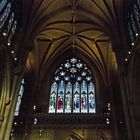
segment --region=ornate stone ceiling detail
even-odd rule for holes
[[[110,74],[106,71],[113,69],[116,62],[114,54],[111,47],[112,38],[114,38],[119,34],[119,30],[123,30],[122,22],[124,20],[122,15],[126,12],[123,9],[124,5],[124,0],[37,0],[33,0],[29,2],[24,0],[24,5],[23,9],[26,16],[24,16],[25,25],[26,31],[27,29],[26,38],[27,42],[33,41],[34,43],[33,48],[29,55],[27,63],[27,68],[29,71],[33,70],[39,76],[43,74],[47,69],[50,63],[52,63],[57,58],[62,55],[68,50],[72,50],[73,53],[80,52],[84,54],[93,61],[97,68],[100,72],[103,77],[108,79]],[[26,14],[30,14],[27,16]]]

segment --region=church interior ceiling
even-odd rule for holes
[[[47,70],[47,69],[55,60],[59,59],[63,55],[67,55],[66,52],[69,54],[82,54],[92,61],[106,82],[110,79],[111,71],[116,69],[116,62],[115,55],[112,49],[112,45],[111,39],[117,31],[119,27],[119,24],[123,18],[120,14],[126,11],[122,11],[123,1],[107,0],[48,0],[37,0],[28,2],[25,0],[23,10],[24,11],[23,16],[25,22],[24,27],[27,31],[26,35],[28,39],[28,43],[32,40],[34,41],[32,50],[29,54],[26,66],[26,71],[34,73],[36,77],[40,77],[43,72]],[[30,12],[29,16],[25,16],[30,7]]]

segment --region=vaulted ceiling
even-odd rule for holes
[[[62,55],[67,51],[71,50],[70,54],[71,53],[77,52],[77,53],[81,52],[91,60],[92,60],[97,68],[100,72],[106,82],[110,79],[111,70],[116,66],[116,61],[115,56],[112,50],[111,42],[114,35],[118,33],[118,29],[122,28],[121,24],[123,20],[124,8],[124,0],[33,0],[29,2],[25,0],[23,10],[24,27],[26,30],[26,39],[28,43],[34,41],[32,50],[29,54],[26,66],[27,67],[27,71],[32,72],[38,77],[43,76],[49,65],[51,63],[59,58],[60,60]]]

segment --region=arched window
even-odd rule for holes
[[[3,35],[6,37],[7,43],[7,45],[10,46],[11,44],[12,42],[13,44],[12,39],[13,39],[17,29],[17,20],[16,9],[15,11],[13,4],[14,6],[14,0],[13,1],[9,0],[1,0],[0,3],[0,32],[4,34]]]
[[[15,111],[14,116],[18,116],[19,114],[20,107],[23,95],[24,89],[24,79],[22,79],[22,80],[19,93],[18,95],[17,104],[16,102],[16,107]]]
[[[50,94],[49,109],[49,113],[96,113],[95,93],[95,87],[92,74],[90,70],[85,63],[84,63],[79,59],[72,57],[74,58],[67,59],[65,63],[61,64],[59,68],[55,71],[54,77],[51,85]]]

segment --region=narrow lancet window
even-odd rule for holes
[[[22,99],[24,90],[24,78],[21,83],[20,90],[18,96],[17,102],[16,105],[15,114],[13,115],[18,116],[19,114],[19,112]]]

